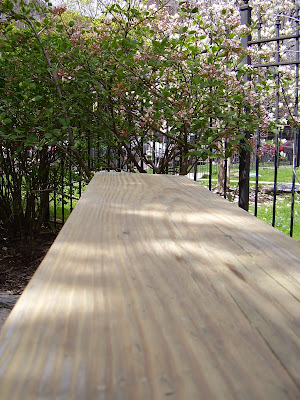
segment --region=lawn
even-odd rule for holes
[[[279,230],[288,235],[290,234],[291,207],[291,195],[281,195],[277,197],[276,206],[276,210],[275,227]],[[267,201],[267,202],[258,204],[258,218],[271,225],[272,224],[273,206],[273,202]],[[293,238],[298,241],[300,241],[300,195],[296,194],[295,198],[294,213]],[[254,214],[254,204],[250,204],[249,211],[250,213]]]
[[[277,183],[292,183],[292,177],[293,171],[291,166],[280,166],[277,171]],[[273,184],[274,180],[274,167],[263,167],[259,169],[259,182],[269,182]],[[236,183],[238,182],[238,168],[235,166],[230,169],[230,180],[235,184],[232,186],[236,187]],[[256,178],[255,177],[256,173],[255,169],[250,169],[250,182],[255,182]],[[198,178],[199,182],[203,181],[208,180],[209,176],[206,172],[199,180]],[[217,171],[212,173],[212,182],[217,182]]]
[[[291,194],[282,194],[277,195],[275,227],[289,236],[290,233],[291,205]],[[273,201],[266,201],[258,204],[258,218],[271,225],[272,224],[273,206]],[[273,187],[274,177],[274,168],[269,166],[267,167],[260,168],[258,185],[269,186]],[[294,240],[300,241],[300,195],[296,193],[295,198],[294,218],[293,235]],[[291,183],[293,171],[291,166],[280,166],[277,171],[277,183]],[[236,189],[238,186],[238,169],[234,166],[231,170],[230,189]],[[250,169],[250,190],[254,190],[255,186],[255,169]],[[208,187],[208,176],[206,173],[203,177],[198,179],[198,182],[207,187]],[[217,172],[212,173],[212,185],[216,187],[217,181]],[[250,202],[249,212],[254,214],[254,204]]]
[[[60,223],[62,222],[63,218],[63,209],[61,199],[57,201],[56,206],[56,222],[61,225]],[[64,220],[66,221],[70,215],[71,213],[71,206],[70,201],[71,200],[67,199],[64,202]],[[52,221],[51,223],[54,227],[54,203],[52,200],[49,205],[50,220]],[[78,201],[79,200],[73,200],[72,203],[73,210],[74,208]]]
[[[71,214],[71,207],[73,210],[79,199],[79,182],[73,181],[72,184],[72,190],[70,190],[70,185],[69,187],[68,182],[66,179],[64,189],[64,193],[65,195],[63,200],[61,194],[57,194],[56,201],[56,221],[60,227],[63,220],[63,213],[65,222]],[[54,229],[55,212],[54,211],[54,198],[50,196],[49,211],[51,225]],[[87,185],[83,180],[81,183],[81,192],[83,193]],[[72,208],[71,203],[70,196],[72,196]]]
[[[292,182],[293,170],[291,166],[281,166],[277,171],[277,182],[282,183],[290,183]],[[274,168],[266,167],[268,168],[261,168],[259,171],[259,181],[268,182],[274,182]],[[251,170],[250,172],[250,182],[251,181],[255,182],[255,177],[256,176],[251,176],[253,174],[255,175],[255,170]]]

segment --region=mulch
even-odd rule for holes
[[[0,227],[0,292],[9,292],[12,294],[21,294],[34,273],[43,259],[58,234],[54,232],[49,228],[43,228],[37,237],[29,238],[12,238]]]

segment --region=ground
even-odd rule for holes
[[[44,257],[57,235],[49,228],[43,228],[40,234],[33,239],[24,238],[20,239],[11,239],[0,226],[0,292],[10,292],[10,294],[21,294],[24,289]]]

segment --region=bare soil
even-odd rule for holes
[[[37,237],[29,238],[10,238],[0,224],[0,292],[10,292],[10,294],[21,294],[34,273],[43,259],[56,237],[58,232],[54,232],[49,228],[43,228]]]

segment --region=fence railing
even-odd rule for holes
[[[238,183],[239,206],[248,209],[249,199],[249,178],[251,169],[251,178],[255,178],[254,203],[254,213],[257,217],[261,191],[260,187],[261,175],[261,168],[267,168],[272,171],[271,192],[273,197],[272,212],[272,226],[276,225],[276,207],[278,199],[278,184],[283,182],[278,181],[278,169],[288,166],[292,169],[291,180],[289,190],[291,207],[290,212],[290,236],[293,236],[293,230],[295,219],[295,199],[297,175],[297,168],[299,164],[299,129],[286,126],[278,130],[277,134],[271,134],[267,137],[261,138],[261,132],[257,131],[255,138],[255,151],[251,155],[247,150],[234,156],[230,163],[234,171],[235,179]],[[257,24],[257,38],[252,40],[251,36],[242,39],[242,47],[255,46],[259,48],[264,45],[272,43],[274,47],[275,55],[273,62],[264,63],[259,60],[251,61],[250,57],[246,57],[244,61],[254,68],[266,69],[271,68],[275,69],[284,66],[294,69],[295,82],[293,115],[298,118],[299,76],[299,8],[297,5],[294,14],[290,16],[294,25],[294,32],[289,35],[281,34],[281,15],[275,15],[275,36],[263,39],[261,33],[263,28],[260,18]],[[66,217],[72,209],[84,186],[84,182],[80,172],[73,169],[70,162],[69,171],[66,177],[59,170],[59,164],[54,167],[52,174],[60,174],[59,191],[55,189],[50,198],[50,206],[54,209],[50,213],[50,219],[54,224],[63,223]],[[129,170],[128,166],[122,159],[121,155],[108,148],[101,149],[97,143],[91,143],[91,139],[87,137],[87,151],[88,165],[94,170],[104,169],[111,170]],[[194,180],[207,180],[208,187],[211,191],[216,185],[216,178],[219,165],[217,160],[199,161],[191,172]],[[158,162],[163,152],[162,144],[158,142],[143,143],[145,153],[155,162]],[[244,4],[240,7],[241,23],[246,24],[251,23],[251,9],[248,0],[244,0]],[[282,42],[294,40],[290,54],[295,56],[283,61],[280,56]],[[280,101],[282,94],[278,88],[276,92],[275,102],[272,106],[277,124],[280,119]],[[174,161],[168,165],[166,172],[173,174],[178,173],[180,166],[180,159]],[[223,185],[224,189],[222,195],[228,198],[229,175],[225,173]],[[275,73],[278,85],[280,80],[280,70]],[[225,161],[225,170],[227,170],[227,161]],[[59,161],[67,163],[70,161]]]
[[[274,112],[277,124],[279,124],[280,116],[280,99],[281,95],[285,97],[284,93],[280,94],[280,72],[278,68],[282,66],[287,66],[290,68],[295,68],[295,81],[293,114],[296,119],[298,115],[299,83],[299,66],[300,62],[299,57],[299,6],[296,5],[294,15],[284,16],[291,19],[294,26],[294,33],[289,35],[281,34],[281,15],[277,13],[275,23],[275,36],[267,38],[261,38],[262,25],[260,16],[258,16],[257,33],[257,39],[253,41],[249,35],[245,40],[245,46],[256,46],[260,49],[262,45],[271,43],[276,45],[274,50],[275,56],[273,62],[264,63],[259,60],[251,66],[255,68],[277,68],[276,79],[277,88],[276,93],[275,108]],[[295,196],[296,169],[299,165],[299,129],[295,128],[292,131],[293,137],[291,139],[289,147],[285,147],[282,141],[283,131],[281,128],[273,139],[274,147],[274,155],[273,159],[274,165],[273,198],[273,205],[272,226],[275,226],[276,216],[277,190],[277,183],[278,169],[280,165],[280,155],[281,151],[280,147],[287,150],[289,160],[293,166],[293,170],[291,192],[291,207],[290,230],[290,237],[293,233]],[[257,131],[256,140],[256,177],[255,200],[255,215],[257,215],[259,188],[258,190],[260,157],[259,152],[261,139],[259,130]],[[284,60],[280,59],[281,47],[283,43],[290,40],[294,40],[290,54],[294,54],[294,59]],[[251,8],[248,0],[244,0],[244,4],[241,8],[241,14],[242,22],[246,23],[251,20]],[[249,64],[251,64],[250,56],[245,61]]]
[[[295,221],[295,197],[297,190],[297,168],[299,164],[300,145],[299,136],[299,129],[287,125],[278,130],[277,134],[262,138],[258,130],[255,137],[255,151],[251,154],[247,151],[234,155],[229,162],[225,160],[225,172],[230,165],[232,174],[225,173],[223,177],[223,189],[222,196],[231,198],[230,180],[235,182],[234,190],[238,193],[239,205],[244,208],[248,209],[250,180],[255,178],[254,193],[254,214],[258,216],[259,202],[261,193],[260,182],[266,182],[261,173],[264,168],[272,172],[272,181],[268,176],[268,182],[272,182],[269,189],[272,196],[272,226],[276,225],[276,207],[278,199],[278,184],[282,183],[278,178],[278,173],[283,167],[292,169],[290,186],[287,190],[290,196],[290,236],[293,236],[293,229]],[[87,183],[81,170],[72,163],[72,157],[57,151],[49,171],[49,211],[46,216],[46,222],[56,227],[63,224],[75,205]],[[272,62],[265,63],[258,59],[251,61],[250,57],[246,57],[244,61],[254,68],[269,69],[284,66],[294,69],[295,86],[294,90],[293,109],[294,118],[298,118],[299,76],[299,67],[300,63],[299,54],[299,7],[297,6],[291,17],[294,25],[294,32],[289,35],[281,34],[281,22],[280,15],[275,16],[275,36],[270,38],[261,38],[262,24],[258,19],[257,28],[257,38],[253,39],[250,36],[242,39],[242,47],[255,46],[260,47],[269,43],[273,44],[276,56]],[[90,137],[87,132],[86,141],[86,148],[81,151],[89,168],[93,171],[103,170],[126,171],[130,170],[130,166],[119,150],[102,146],[99,138]],[[207,161],[198,160],[190,174],[193,179],[207,182],[208,189],[212,191],[218,182],[218,174],[220,163],[216,160],[211,159]],[[143,151],[154,163],[159,161],[164,153],[164,143],[152,141],[148,143],[142,143]],[[240,10],[242,23],[246,24],[251,22],[251,8],[248,1],[244,0]],[[290,53],[294,56],[285,61],[280,58],[282,43],[293,40]],[[273,108],[277,123],[280,121],[280,100],[283,95],[278,87]],[[181,158],[175,159],[167,167],[165,172],[171,174],[179,173]],[[0,180],[0,189],[4,190],[3,180],[7,178],[2,176]],[[276,73],[277,84],[280,79],[279,69]],[[155,171],[149,167],[149,172],[155,173]]]
[[[287,190],[290,195],[291,208],[290,213],[290,236],[293,236],[293,230],[295,219],[295,200],[297,173],[297,168],[299,164],[299,129],[286,126],[276,133],[262,139],[261,134],[258,130],[255,139],[255,152],[250,156],[249,152],[245,151],[233,157],[230,162],[234,177],[236,187],[239,197],[239,205],[247,209],[249,202],[249,178],[255,178],[254,201],[254,214],[258,216],[258,208],[261,193],[260,181],[265,182],[261,177],[261,168],[267,168],[273,175],[270,191],[273,197],[272,225],[275,226],[276,220],[276,207],[278,199],[278,183],[278,172],[280,168],[290,166],[292,173],[290,185]],[[293,115],[298,118],[299,74],[299,8],[297,5],[295,11],[291,17],[294,25],[294,33],[289,35],[281,34],[281,22],[280,15],[275,16],[275,37],[261,38],[262,24],[258,19],[257,28],[257,37],[254,41],[250,36],[242,39],[242,47],[255,46],[259,47],[271,43],[275,44],[275,57],[272,62],[264,63],[257,59],[253,64],[249,56],[243,61],[255,68],[278,68],[283,65],[294,69],[295,83]],[[64,175],[58,163],[54,166],[52,172],[58,179],[54,179],[56,186],[50,198],[50,220],[56,225],[64,222],[66,217],[72,210],[84,187],[84,182],[80,171],[73,168],[70,161],[64,159],[59,163],[69,163],[68,169],[63,169],[69,173]],[[88,136],[87,141],[87,163],[92,170],[128,170],[129,168],[119,154],[108,148],[100,148],[98,143],[92,143]],[[191,172],[194,180],[206,180],[210,191],[216,186],[217,176],[219,165],[218,160],[199,161]],[[145,153],[155,162],[158,162],[163,153],[163,145],[158,142],[143,143]],[[280,55],[282,43],[291,40],[295,41],[292,47],[294,57],[287,60],[280,59]],[[251,8],[248,1],[245,0],[240,9],[242,23],[247,24],[251,22]],[[279,123],[280,117],[280,88],[276,92],[274,111],[276,122]],[[178,173],[180,166],[180,158],[168,165],[166,172],[173,174]],[[225,173],[223,185],[223,196],[228,198],[229,182],[230,178],[229,174]],[[278,69],[276,77],[278,85],[280,78],[280,72]],[[225,161],[225,170],[227,170],[227,161]],[[242,175],[247,178],[241,180]]]

